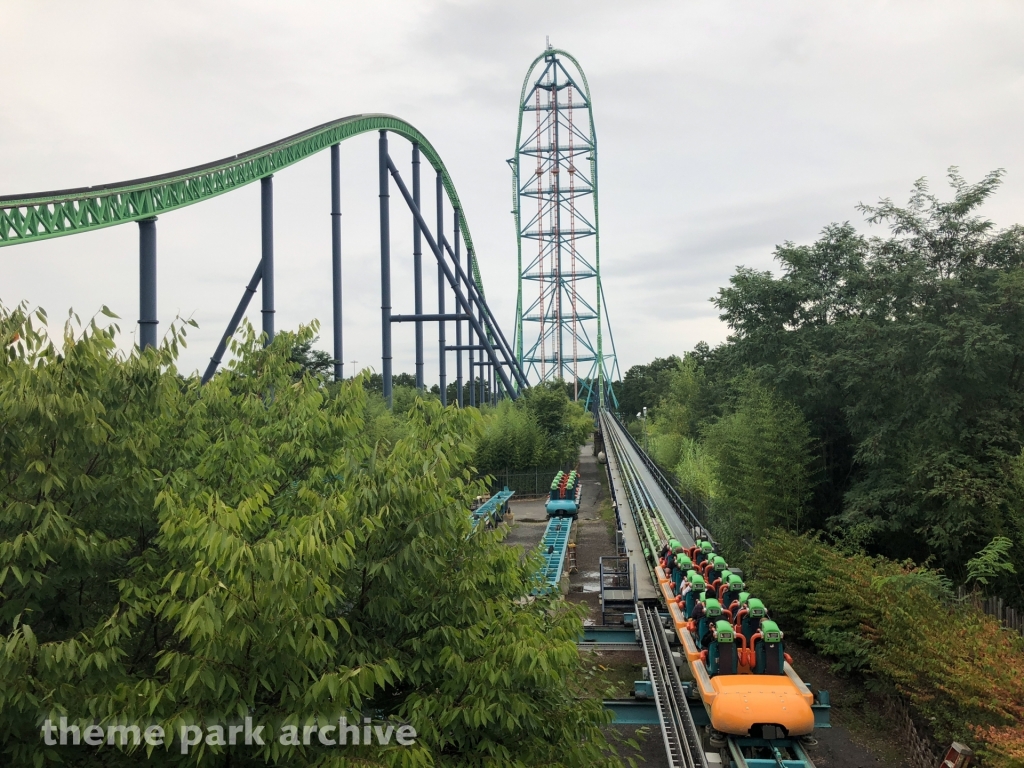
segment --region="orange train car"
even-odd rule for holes
[[[715,650],[727,648],[730,660],[714,665],[715,659],[709,658],[709,651],[698,649],[693,622],[686,619],[674,593],[674,586],[666,569],[661,564],[656,570],[661,591],[687,663],[714,730],[731,735],[746,736],[759,726],[773,725],[782,728],[790,737],[811,734],[815,726],[813,694],[792,667],[787,658],[768,673],[754,671],[758,664],[755,649],[747,647],[746,637],[735,632],[732,624],[724,620],[717,622]],[[781,641],[781,634],[772,621],[762,623],[778,634],[777,640]],[[759,643],[764,641],[759,631],[755,637]],[[781,642],[777,653],[782,657]],[[718,666],[712,671],[709,666]]]

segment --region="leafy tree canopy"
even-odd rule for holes
[[[658,405],[667,393],[669,386],[670,374],[676,370],[680,361],[679,357],[673,355],[666,358],[657,358],[647,365],[636,365],[627,370],[621,382],[615,382],[615,390],[619,403],[619,411],[625,419],[631,420],[646,407],[650,408]]]
[[[829,225],[812,245],[783,244],[776,249],[777,273],[740,268],[713,301],[732,332],[727,342],[711,351],[704,347],[686,356],[700,374],[686,383],[671,372],[654,417],[655,446],[671,467],[688,450],[688,472],[703,459],[683,438],[700,441],[700,449],[712,460],[740,434],[743,383],[754,377],[780,416],[793,406],[807,424],[809,441],[790,436],[809,450],[813,461],[806,469],[810,495],[799,526],[826,529],[877,554],[932,562],[963,584],[967,562],[998,536],[1013,542],[1006,555],[1016,574],[1000,579],[1004,596],[1020,604],[1024,569],[1024,254],[1024,228],[998,230],[978,209],[997,190],[1002,174],[997,170],[973,185],[950,170],[951,200],[934,196],[925,181],[918,181],[905,207],[888,200],[859,207],[871,224],[888,226],[889,233],[868,238],[848,223]],[[713,462],[719,494],[747,494],[721,473],[735,472],[735,461]],[[757,440],[731,455],[756,462],[759,472],[772,468],[767,455],[758,458]],[[774,515],[781,519],[795,514],[779,500]],[[788,470],[776,480],[786,482],[796,476]],[[672,390],[673,376],[686,386]]]
[[[312,339],[316,326],[280,336],[266,349],[248,325],[233,344],[236,361],[204,387],[173,369],[183,334],[175,329],[160,349],[123,357],[115,351],[116,326],[68,327],[56,345],[38,328],[44,316],[0,307],[0,336],[7,350],[0,371],[3,485],[0,495],[0,731],[5,764],[20,766],[63,760],[70,765],[303,765],[605,765],[601,702],[578,698],[580,611],[543,594],[530,600],[539,563],[500,543],[501,531],[471,530],[466,509],[481,485],[473,481],[471,436],[481,428],[479,414],[418,400],[399,431],[375,426],[376,404],[357,380],[331,390],[298,370],[294,350]],[[289,746],[269,737],[263,747],[202,746],[182,756],[177,741],[146,758],[145,747],[44,748],[38,729],[43,716],[84,724],[158,723],[177,735],[180,726],[237,723],[247,716],[278,734],[283,726],[383,720],[414,725],[419,737],[412,747]]]
[[[476,448],[476,465],[483,472],[495,472],[507,469],[547,468],[576,463],[580,449],[593,430],[593,418],[585,411],[580,403],[570,400],[567,389],[561,381],[538,384],[528,389],[514,402],[504,401],[494,410],[485,410],[484,430]]]

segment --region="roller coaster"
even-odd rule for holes
[[[650,580],[636,579],[633,611],[622,614],[625,625],[632,623],[647,660],[647,685],[656,703],[669,765],[692,768],[727,765],[737,768],[814,768],[805,747],[813,742],[814,728],[829,727],[829,698],[826,691],[813,692],[799,677],[784,649],[784,636],[762,602],[745,591],[741,570],[731,568],[715,550],[715,543],[702,522],[672,488],[613,413],[601,411],[600,426],[615,505],[619,542],[633,573],[646,571]]]
[[[602,295],[597,247],[597,190],[596,145],[589,88],[577,64],[578,82],[557,60],[566,53],[549,48],[534,64],[544,59],[545,69],[534,84],[533,103],[521,98],[518,152],[535,158],[538,165],[528,183],[516,160],[516,223],[521,258],[515,344],[508,342],[485,299],[476,252],[454,183],[436,150],[414,126],[392,115],[362,114],[336,120],[261,147],[211,163],[153,177],[78,189],[0,196],[0,248],[133,222],[139,225],[139,348],[157,345],[156,217],[259,181],[261,188],[261,253],[254,272],[202,379],[213,377],[252,296],[260,289],[266,343],[274,338],[273,173],[323,150],[331,150],[330,206],[335,378],[343,377],[339,144],[363,132],[378,131],[381,262],[382,379],[385,398],[391,403],[393,323],[415,324],[417,387],[423,390],[423,323],[437,323],[440,396],[445,403],[447,353],[455,352],[457,405],[475,405],[502,396],[514,399],[528,386],[528,366],[541,366],[541,380],[547,376],[547,341],[556,344],[555,375],[571,370],[578,396],[582,381],[587,402],[604,403],[607,361],[601,346]],[[670,767],[814,768],[804,748],[816,728],[828,727],[828,694],[810,690],[793,668],[784,649],[784,635],[760,600],[746,592],[742,573],[724,563],[704,522],[694,514],[612,413],[601,406],[597,416],[615,508],[618,555],[600,577],[616,587],[602,593],[602,616],[617,615],[633,632],[646,657],[648,679],[640,683],[653,697]],[[558,587],[582,488],[573,472],[552,481],[542,579],[552,591]],[[391,313],[390,189],[394,183],[412,216],[415,307],[411,314]],[[531,351],[523,352],[523,320],[530,320],[531,307],[523,307],[522,280],[538,279],[539,338]],[[438,311],[425,312],[422,294],[422,242],[437,263]],[[473,526],[499,524],[513,493],[507,489],[471,512]],[[420,157],[435,170],[436,222],[428,224],[421,209]],[[410,184],[405,183],[388,147],[389,133],[407,139],[412,145]],[[597,290],[591,303],[578,312],[576,279],[594,277]],[[522,241],[534,237],[539,244],[536,276],[522,266]],[[575,206],[577,174],[582,192],[593,196],[593,223],[581,219]],[[577,90],[588,115],[587,132],[572,124],[572,93]],[[560,91],[566,89],[565,128],[580,144],[559,145]],[[540,208],[535,221],[520,221],[520,198],[535,194]],[[558,225],[564,201],[558,177],[564,168],[570,178],[566,232]],[[594,265],[581,255],[575,238],[594,235]],[[536,134],[522,138],[522,113],[536,111]],[[591,173],[578,175],[573,157],[586,152]],[[591,315],[598,324],[593,347],[582,325]],[[567,324],[572,343],[572,365],[561,337]],[[594,365],[583,381],[576,366],[582,360]],[[446,202],[451,212],[451,237],[444,233]],[[550,131],[541,126],[540,112],[548,110]],[[569,277],[563,275],[562,250],[570,262]],[[449,324],[455,327],[454,346],[445,335]],[[446,295],[454,300],[454,312],[445,308]],[[578,340],[584,339],[586,355],[578,354]],[[463,353],[469,368],[464,380]]]

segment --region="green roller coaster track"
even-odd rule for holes
[[[475,254],[469,227],[451,176],[434,148],[418,129],[397,117],[382,114],[352,115],[332,121],[247,152],[207,164],[147,178],[90,187],[23,195],[0,196],[0,247],[86,232],[148,218],[204,201],[254,182],[347,139],[368,132],[386,130],[419,144],[422,153],[434,169],[441,172],[443,183],[451,204],[463,211],[461,232],[467,249]],[[483,285],[475,257],[473,263],[474,281],[483,295]]]

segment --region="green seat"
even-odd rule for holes
[[[703,600],[705,607],[704,616],[702,616],[698,625],[698,630],[697,634],[699,647],[703,648],[707,648],[712,634],[712,630],[718,621],[722,619],[722,609],[719,601],[715,598],[708,596]]]
[[[706,586],[702,576],[693,570],[687,571],[687,579],[692,587],[685,597],[683,609],[684,618],[689,619],[693,614],[694,609],[701,593],[705,591]]]
[[[732,611],[735,617],[737,611],[734,607],[734,604],[738,603],[740,595],[745,586],[741,578],[734,574],[728,573],[725,578],[724,589],[720,589],[721,599],[723,608]]]
[[[740,631],[749,643],[754,634],[759,630],[762,620],[767,617],[767,610],[762,601],[758,598],[751,597],[747,599],[746,603],[737,613],[737,618],[743,617],[739,620],[740,627]]]
[[[776,623],[769,619],[763,619],[760,627],[761,637],[755,644],[755,664],[754,673],[768,675],[785,675],[785,659],[783,639],[783,634]]]
[[[714,630],[714,639],[710,642],[708,652],[708,672],[710,676],[721,675],[733,675],[738,673],[738,664],[736,644],[732,626],[727,621],[717,621]]]

